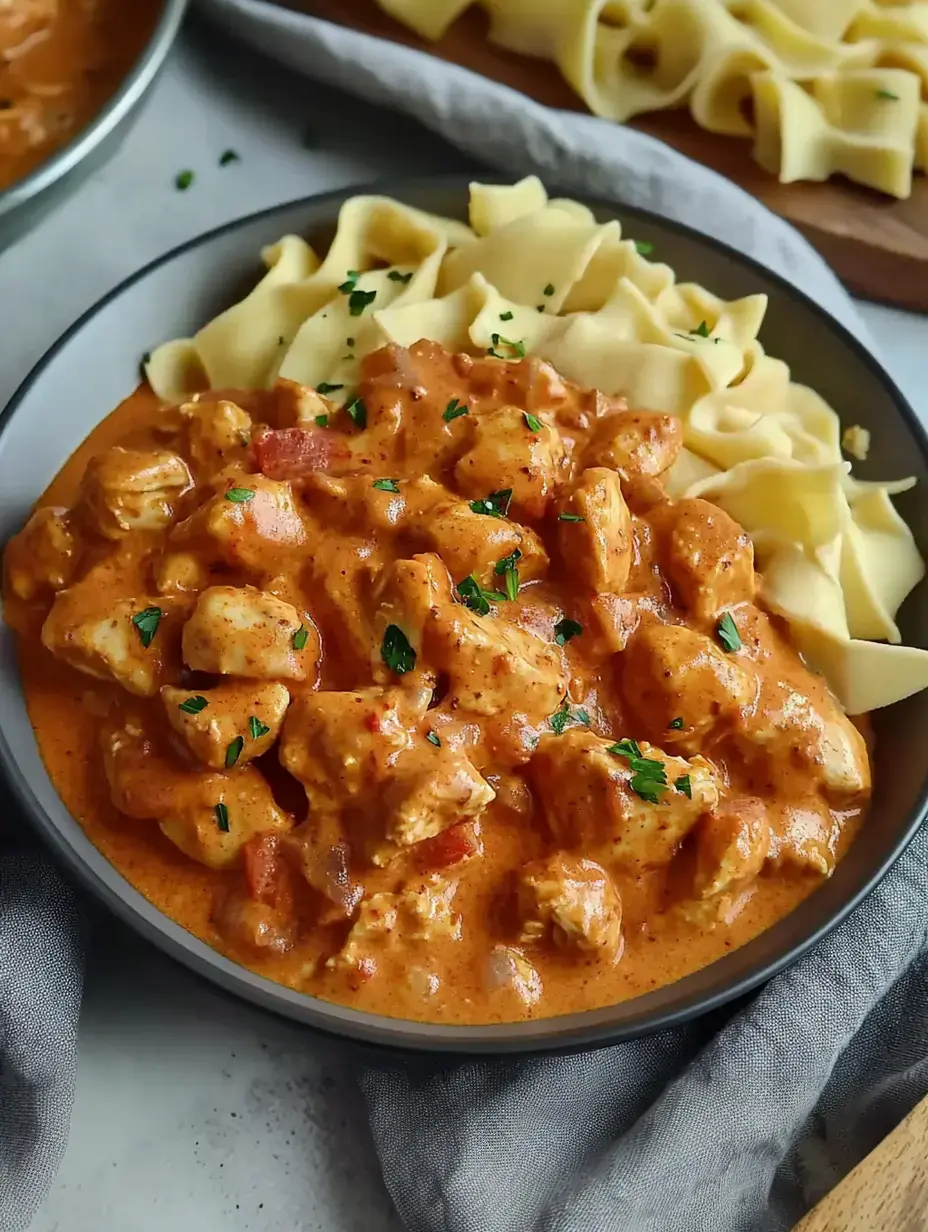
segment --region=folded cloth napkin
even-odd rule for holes
[[[360,1075],[388,1188],[412,1232],[771,1232],[786,1228],[890,1129],[928,1088],[928,966],[925,951],[928,834],[922,832],[889,877],[846,924],[721,1027],[719,1017],[633,1043],[569,1058],[465,1064],[426,1059],[367,1067]],[[642,135],[583,116],[557,114],[467,72],[254,0],[199,0],[208,14],[278,59],[369,100],[409,112],[462,148],[513,175],[534,171],[566,189],[641,205],[716,235],[781,272],[862,335],[853,307],[827,267],[791,229],[727,182]],[[20,1232],[29,1224],[63,1150],[72,1095],[83,933],[70,891],[40,856],[0,844],[0,1232]],[[0,792],[0,830],[11,807]]]
[[[928,961],[925,906],[928,901],[928,832],[923,829],[890,876],[847,922],[793,968],[770,983],[716,1033],[705,1023],[582,1055],[537,1060],[458,1063],[412,1060],[367,1067],[360,1076],[388,1189],[408,1227],[416,1232],[776,1232],[786,1229],[885,1135],[928,1089]],[[379,105],[407,112],[457,146],[513,176],[534,172],[565,190],[642,206],[720,238],[783,274],[861,336],[865,332],[852,304],[828,267],[794,230],[732,184],[641,133],[583,115],[552,111],[505,87],[420,53],[257,0],[200,0],[201,8],[233,33],[299,71]]]

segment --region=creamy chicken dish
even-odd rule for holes
[[[57,148],[65,144],[105,105],[148,41],[162,7],[162,0],[0,0],[0,191],[28,173]]]
[[[857,826],[871,789],[867,741],[792,647],[784,624],[759,601],[751,540],[723,510],[699,498],[670,500],[660,480],[681,450],[680,420],[570,385],[542,360],[454,354],[423,341],[369,354],[355,396],[337,409],[326,393],[281,380],[268,392],[213,391],[168,408],[144,388],[122,405],[73,456],[5,555],[6,617],[19,634],[26,696],[46,766],[64,801],[108,858],[163,911],[240,963],[304,992],[389,1015],[460,1024],[573,1012],[640,994],[709,963],[774,923],[829,875]]]

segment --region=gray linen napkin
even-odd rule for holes
[[[890,876],[847,922],[793,968],[773,981],[716,1033],[705,1023],[572,1058],[454,1064],[417,1060],[367,1067],[360,1076],[388,1189],[411,1232],[783,1232],[887,1133],[928,1089],[928,960],[925,907],[928,902],[928,831],[923,829]],[[796,232],[730,183],[641,134],[585,116],[550,111],[515,92],[454,66],[257,0],[200,0],[201,8],[235,35],[315,79],[413,115],[457,146],[515,177],[533,171],[566,189],[642,206],[715,235],[788,277],[862,337],[855,309],[829,269]]]

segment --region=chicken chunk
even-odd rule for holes
[[[833,872],[837,858],[837,846],[841,831],[841,824],[838,818],[820,797],[807,796],[778,810],[771,820],[769,859],[774,868],[790,867],[800,872],[828,878]]]
[[[748,536],[729,515],[716,506],[700,499],[687,499],[668,504],[661,512],[657,525],[662,531],[662,553],[676,594],[685,609],[701,620],[712,621],[723,609],[753,600],[755,592],[753,546]]]
[[[544,516],[559,474],[564,451],[557,431],[535,416],[529,416],[514,405],[482,410],[476,420],[471,447],[458,460],[454,472],[456,486],[464,494],[473,498],[484,498],[494,490],[512,489],[512,511],[520,518],[539,519]]]
[[[92,572],[78,583],[58,593],[41,631],[42,644],[53,654],[80,671],[99,679],[115,681],[132,694],[151,697],[157,693],[167,669],[175,660],[177,623],[182,613],[163,599],[115,599],[111,591],[98,586],[98,576]]]
[[[178,545],[201,546],[227,564],[263,573],[272,572],[297,550],[306,548],[309,539],[307,526],[297,506],[290,482],[267,479],[262,475],[229,470],[216,479],[217,494],[173,530],[172,541]]]
[[[431,838],[462,821],[479,817],[495,794],[463,754],[445,746],[435,746],[411,731],[427,710],[429,693],[398,690],[348,693],[321,692],[297,699],[283,727],[280,756],[284,766],[304,785],[312,813],[342,813],[349,839],[375,864],[384,864],[404,849]]]
[[[603,863],[631,869],[668,862],[701,815],[718,804],[719,790],[714,769],[700,756],[689,761],[671,756],[644,742],[636,747],[627,741],[615,746],[584,728],[573,728],[559,736],[544,736],[529,765],[530,775],[554,839],[566,849],[595,854]],[[642,770],[636,768],[636,761],[647,763]],[[640,758],[632,751],[638,746]]]
[[[232,463],[243,464],[249,448],[252,425],[251,416],[235,403],[226,399],[205,401],[191,401],[180,406],[180,414],[187,430],[189,454],[207,478]]]
[[[297,935],[297,923],[292,913],[275,905],[255,900],[239,891],[232,891],[221,896],[212,915],[212,921],[218,932],[238,950],[257,955],[265,953],[284,954],[293,948]]]
[[[802,693],[786,680],[765,679],[759,704],[736,734],[737,745],[746,758],[757,765],[763,774],[785,794],[799,794],[817,786],[834,803],[843,804],[869,792],[871,783],[868,753],[864,738],[840,707],[821,680],[808,675]]]
[[[669,743],[672,747],[693,751],[728,733],[735,725],[744,728],[755,709],[759,694],[759,679],[752,664],[720,649],[707,636],[686,627],[648,622],[637,630],[623,656],[617,660],[622,690],[630,708],[649,737]]]
[[[88,462],[81,485],[81,502],[86,508],[101,534],[110,539],[118,539],[134,531],[158,531],[171,524],[177,515],[179,499],[192,487],[193,482],[187,465],[179,455],[164,451],[141,451],[115,446]]]
[[[68,585],[76,570],[80,557],[82,546],[67,509],[48,506],[35,511],[22,530],[8,542],[4,555],[8,585],[15,596],[26,601],[57,591]]]
[[[419,521],[411,517],[409,526],[419,543],[439,555],[456,583],[472,574],[481,586],[492,589],[496,586],[495,565],[518,549],[520,579],[524,582],[544,576],[549,562],[544,546],[535,531],[504,518],[498,518],[475,512],[468,503],[451,499],[436,503]]]
[[[195,553],[182,551],[164,552],[154,561],[152,569],[155,587],[159,594],[195,594],[209,586],[211,575],[207,563]]]
[[[651,478],[661,475],[671,467],[679,454],[683,444],[683,423],[675,416],[653,412],[624,410],[607,416],[598,422],[584,454],[584,465],[588,467],[604,467],[618,472],[622,479]]]
[[[770,827],[765,806],[758,798],[742,797],[723,802],[703,818],[697,833],[694,887],[699,898],[707,899],[736,893],[750,883],[761,871],[770,849]]]
[[[432,554],[423,554],[408,560],[397,560],[384,571],[374,588],[372,599],[374,607],[373,627],[374,635],[371,644],[372,663],[375,676],[388,681],[392,673],[383,662],[381,650],[386,630],[391,625],[400,628],[415,651],[417,656],[421,655],[426,624],[439,604],[450,605],[452,601],[451,586],[447,571],[439,558]]]
[[[481,616],[458,604],[441,606],[427,624],[424,647],[428,662],[449,677],[449,706],[489,717],[505,712],[525,714],[531,722],[540,722],[556,711],[567,691],[568,679],[562,650],[499,617]]]
[[[189,857],[213,868],[226,868],[237,861],[244,845],[257,834],[284,831],[290,822],[275,803],[269,787],[258,771],[249,766],[233,776],[208,772],[195,773],[163,756],[145,736],[140,726],[131,720],[123,727],[105,727],[101,735],[105,771],[115,807],[132,818],[157,821],[164,835]]]
[[[621,951],[621,903],[613,883],[603,868],[591,860],[559,853],[551,857],[525,866],[519,874],[518,905],[522,922],[521,943],[533,943],[549,937],[558,947],[602,955],[614,961]]]
[[[326,961],[326,968],[357,973],[364,979],[376,975],[384,958],[417,949],[421,945],[460,940],[462,934],[461,917],[452,907],[458,884],[437,874],[392,893],[382,891],[362,900],[357,917],[341,950]]]
[[[631,516],[625,502],[617,473],[603,468],[593,468],[583,472],[569,495],[559,502],[558,542],[562,559],[569,572],[584,586],[596,592],[622,593],[626,586],[632,561],[633,535]]]
[[[200,594],[194,612],[184,626],[182,643],[184,660],[192,669],[225,675],[271,680],[284,679],[305,680],[314,676],[320,655],[319,634],[307,616],[302,617],[293,606],[252,587],[215,586]]]
[[[540,1000],[543,992],[543,983],[540,975],[521,949],[513,946],[498,945],[493,947],[487,960],[486,969],[487,985],[492,993],[511,993],[523,1007],[534,1005]]]
[[[229,680],[211,689],[196,691],[169,686],[161,687],[161,699],[171,726],[183,738],[193,754],[200,762],[216,770],[243,766],[268,750],[276,740],[290,699],[288,690],[278,682],[257,683]]]

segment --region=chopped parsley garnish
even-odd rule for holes
[[[504,489],[490,493],[488,497],[469,502],[471,510],[476,513],[499,518],[503,518],[507,516],[512,496],[512,489]]]
[[[507,596],[513,602],[517,598],[520,584],[517,563],[522,554],[520,549],[515,549],[512,553],[497,562],[494,569],[495,575],[503,577]]]
[[[324,427],[328,427],[329,416],[326,414],[320,414],[313,419],[317,426]]]
[[[378,490],[394,493],[399,493],[398,483],[395,479],[383,478],[374,480],[373,487]]]
[[[235,765],[239,758],[244,747],[244,737],[238,736],[229,743],[226,749],[225,758],[225,768],[230,769]]]
[[[464,605],[480,615],[487,615],[490,610],[490,602],[501,602],[507,600],[507,595],[497,591],[487,590],[481,587],[473,575],[469,575],[456,586],[457,593]]]
[[[389,624],[385,631],[381,647],[381,657],[385,665],[397,675],[405,674],[414,668],[416,661],[416,653],[402,629],[394,624]]]
[[[429,731],[426,737],[428,741],[436,747],[441,748],[441,739],[435,731]]]
[[[292,642],[294,649],[299,651],[305,648],[308,638],[308,631],[302,623],[299,628],[292,636]]]
[[[182,712],[193,715],[197,714],[207,707],[209,701],[201,695],[197,695],[187,698],[184,702],[180,703],[178,707]]]
[[[556,735],[561,735],[569,724],[573,722],[581,723],[588,726],[591,722],[586,710],[582,708],[572,709],[569,699],[565,698],[558,710],[548,718],[549,724]]]
[[[535,433],[539,433],[542,429],[541,421],[535,416],[528,412],[523,412],[524,421],[529,430]]]
[[[408,284],[414,273],[411,271],[404,274],[394,269],[388,272],[387,276],[389,280],[404,284]]]
[[[461,416],[468,414],[469,408],[465,405],[461,404],[457,398],[453,398],[448,403],[443,413],[443,418],[445,422],[449,422]]]
[[[359,271],[349,270],[347,273],[346,279],[343,283],[339,284],[337,289],[342,293],[349,295],[355,291],[356,284],[361,275]]]
[[[238,487],[234,487],[227,490],[225,494],[225,498],[234,503],[245,503],[253,499],[255,495],[255,490]]]
[[[540,313],[544,313],[545,309],[544,303],[536,306],[536,311]]]
[[[687,798],[692,799],[692,791],[690,775],[686,774],[677,778],[674,782],[674,786],[677,791],[685,795]]]
[[[558,520],[563,522],[576,523],[585,522],[586,520],[584,516],[579,515],[567,512],[563,512],[558,515]]]
[[[554,627],[556,645],[563,646],[573,638],[579,635],[583,632],[583,626],[577,621],[567,618],[562,618]]]
[[[513,312],[510,310],[499,314],[499,319],[503,321],[508,321],[513,319]]]
[[[355,347],[355,340],[352,336],[346,339],[346,344],[349,349]]]
[[[226,166],[234,162],[240,161],[240,157],[236,151],[232,149],[227,149],[220,155],[219,164],[222,167]]]
[[[730,612],[725,612],[716,625],[716,634],[724,649],[729,652],[735,652],[741,649],[742,644],[739,632]]]
[[[178,173],[175,178],[175,186],[178,191],[187,191],[194,181],[194,171],[187,169]]]
[[[372,303],[376,297],[377,290],[365,291],[359,289],[351,292],[349,296],[349,311],[351,316],[360,316],[368,305]]]
[[[278,346],[282,346],[281,347],[285,345],[285,337],[283,336],[278,336]]]
[[[668,725],[668,728],[674,730],[682,730],[684,726],[684,721],[681,715],[671,721]]]
[[[876,91],[876,96],[881,99],[895,101],[899,101],[899,96],[890,90],[883,88],[881,88]]]
[[[647,241],[634,241],[636,250],[639,255],[646,256],[651,255],[654,250],[654,243]]]
[[[262,722],[255,716],[250,716],[249,721],[249,734],[252,739],[256,740],[270,732],[270,727]]]
[[[321,396],[344,388],[344,384],[321,382],[316,386],[316,390]]]
[[[701,337],[706,338],[710,337],[710,330],[706,321],[704,319],[696,328],[690,331],[690,334]]]
[[[219,802],[214,807],[214,812],[216,819],[218,829],[224,833],[229,833],[229,818],[228,809],[225,803]]]
[[[658,804],[660,792],[667,790],[668,785],[665,764],[660,760],[643,757],[639,746],[635,740],[624,739],[609,747],[608,751],[627,758],[632,775],[629,781],[629,788],[648,803]]]
[[[159,626],[163,613],[159,607],[153,606],[143,610],[132,617],[132,624],[137,628],[143,647],[148,648],[153,640]]]
[[[543,289],[543,294],[547,297],[553,296],[555,292],[555,288],[553,284],[549,282]]]
[[[487,354],[500,359],[513,358],[523,359],[525,355],[525,347],[524,342],[510,340],[494,332],[491,336],[492,347],[487,348]],[[511,353],[508,357],[500,353],[499,347],[507,348]]]
[[[344,408],[346,412],[359,429],[364,430],[367,425],[367,408],[361,397],[356,397],[346,404]]]

